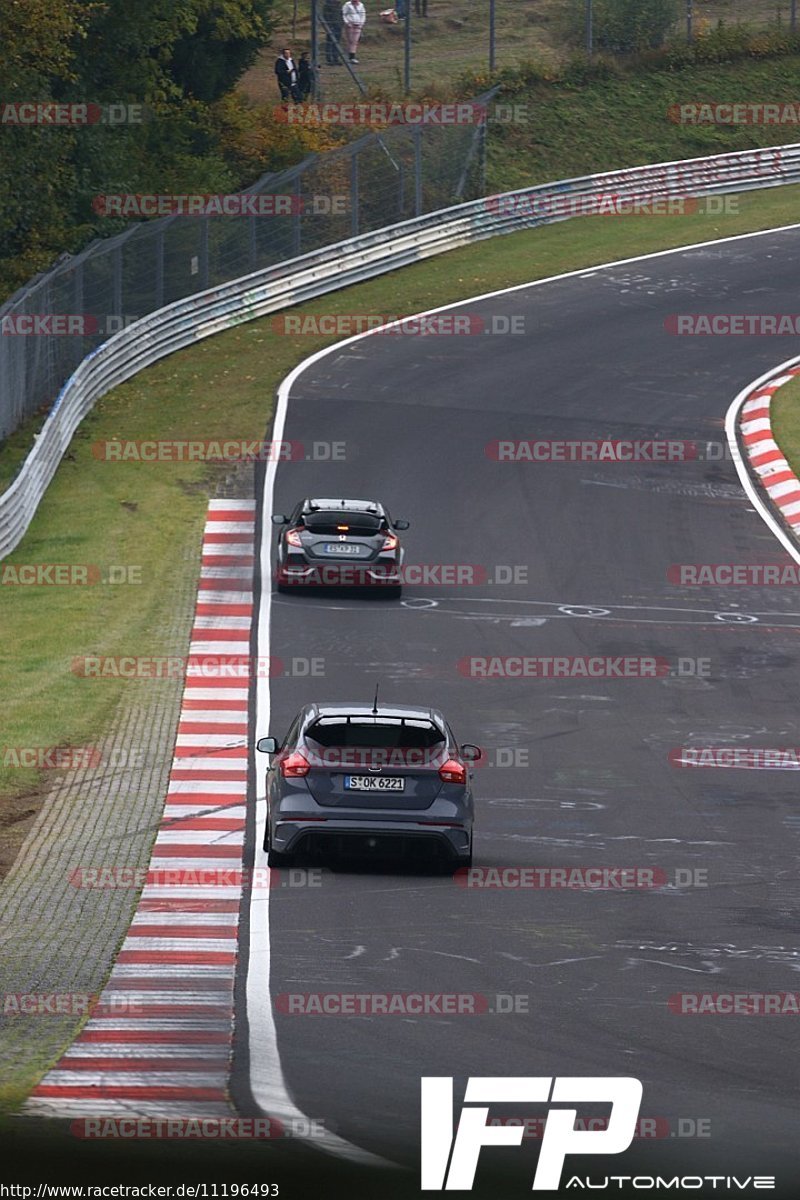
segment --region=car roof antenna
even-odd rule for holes
[[[376,683],[375,695],[372,712],[372,715],[378,715],[378,697],[379,683],[380,682]]]

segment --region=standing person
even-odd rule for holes
[[[297,68],[297,96],[300,103],[304,102],[311,94],[313,89],[314,77],[313,69],[308,58],[308,52],[304,51],[300,54],[300,59]]]
[[[408,0],[396,0],[395,5],[395,11],[399,22],[405,21],[407,9]]]
[[[297,85],[298,79],[296,68],[290,48],[285,48],[277,59],[275,65],[275,70],[281,98],[283,102],[290,100],[298,101]]]
[[[341,40],[342,28],[342,12],[339,0],[324,0],[323,11],[323,18],[325,22],[326,42],[325,40],[326,59],[327,65],[337,65],[341,62],[338,44]]]
[[[415,0],[415,13],[419,16],[428,16],[428,0]]]
[[[356,53],[366,19],[365,7],[362,0],[347,0],[342,9],[342,17],[347,48],[350,62],[357,64],[358,60]]]

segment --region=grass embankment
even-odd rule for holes
[[[428,0],[428,18],[416,18],[412,0],[412,89],[416,92],[434,92],[464,70],[482,70],[488,65],[489,29],[489,3],[472,0]],[[496,64],[501,69],[533,61],[555,70],[582,46],[582,21],[578,43],[567,41],[566,0],[502,0],[496,6]],[[404,25],[388,26],[379,20],[378,11],[391,7],[389,0],[384,4],[367,6],[367,22],[361,44],[358,73],[367,88],[396,92],[402,87],[404,60]],[[245,91],[261,102],[274,100],[277,92],[273,70],[275,57],[286,44],[299,51],[310,47],[310,5],[300,6],[294,22],[295,0],[276,0],[272,14],[273,32],[270,47],[264,50],[258,62],[244,78]],[[741,21],[754,30],[775,29],[780,11],[784,30],[788,24],[788,0],[725,0],[694,0],[694,30],[700,36],[716,28],[720,20],[730,27]],[[349,75],[342,67],[329,71],[322,62],[326,98],[351,99],[354,89]],[[673,32],[678,41],[685,36],[685,19],[682,12]],[[600,21],[596,20],[596,37],[600,46]]]
[[[800,379],[795,379],[777,391],[771,407],[773,434],[782,451],[793,467],[796,473],[800,472]],[[776,354],[776,366],[784,356],[779,350]]]

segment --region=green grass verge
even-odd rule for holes
[[[504,91],[503,103],[524,105],[527,111],[528,122],[493,126],[489,139],[488,177],[491,187],[502,190],[623,167],[723,153],[800,141],[798,125],[747,126],[685,125],[672,122],[667,115],[671,105],[701,102],[796,103],[800,73],[800,57],[794,55],[733,63],[693,65],[677,70],[623,70],[604,79],[589,79],[580,84],[525,82],[524,76]]]
[[[4,643],[0,652],[0,692],[4,697],[3,743],[7,746],[75,746],[96,740],[108,723],[124,687],[139,685],[81,679],[71,672],[72,658],[85,654],[168,653],[169,605],[177,572],[196,575],[206,500],[219,477],[202,464],[111,463],[98,460],[92,452],[93,443],[116,438],[260,438],[268,425],[275,387],[295,362],[334,339],[280,336],[266,319],[239,326],[159,363],[103,398],[79,431],[21,547],[3,565],[43,562],[136,566],[141,570],[140,584],[57,587],[2,587]],[[304,305],[298,312],[412,312],[567,270],[713,238],[791,223],[795,216],[800,188],[792,187],[742,195],[738,214],[712,219],[704,216],[583,218],[482,243]],[[10,767],[0,772],[0,796],[35,790],[41,781],[34,772]]]
[[[771,414],[773,434],[783,453],[797,474],[800,468],[800,377],[777,390],[771,406]],[[776,366],[790,354],[777,351],[776,356]]]

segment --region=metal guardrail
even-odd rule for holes
[[[0,560],[11,552],[21,541],[78,425],[103,394],[167,355],[232,326],[479,240],[598,211],[617,211],[624,205],[730,193],[800,182],[800,143],[787,146],[653,165],[549,183],[448,208],[337,243],[170,304],[121,330],[84,359],[62,388],[34,446],[10,487],[0,497]]]

